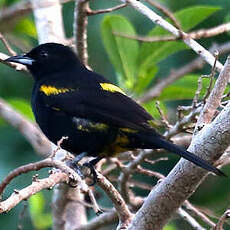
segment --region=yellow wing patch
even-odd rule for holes
[[[133,129],[127,128],[120,128],[121,131],[129,133],[137,133],[138,131]]]
[[[117,86],[110,83],[100,83],[100,87],[101,86],[103,90],[111,92],[118,92],[125,95],[125,92]]]
[[[41,85],[40,90],[42,92],[46,95],[48,96],[53,95],[57,95],[62,93],[71,92],[69,91],[74,91],[74,89],[68,88],[58,88],[53,86],[47,85]]]

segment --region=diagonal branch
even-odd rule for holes
[[[230,30],[230,23],[226,23],[209,29],[201,29],[197,31],[190,32],[186,35],[189,37],[193,39],[198,39],[211,37],[216,36],[220,34],[224,33]],[[115,35],[143,42],[147,42],[149,43],[163,41],[171,41],[180,40],[182,36],[178,37],[170,35],[162,36],[152,36],[154,37],[148,36],[135,36],[123,33],[113,32]]]
[[[136,10],[147,17],[148,18],[154,23],[162,27],[173,34],[174,36],[178,37],[182,36],[182,39],[184,42],[186,44],[205,60],[208,63],[212,66],[214,65],[215,59],[213,55],[207,50],[194,40],[190,38],[187,34],[179,30],[161,17],[151,10],[146,6],[138,1],[134,0],[120,0],[123,2],[127,3]],[[219,71],[222,69],[223,65],[219,62],[217,62],[216,66]]]
[[[2,99],[0,99],[0,117],[1,117],[11,125],[15,128],[19,130],[21,133],[28,141],[32,146],[36,152],[44,156],[50,155],[51,151],[51,146],[49,141],[48,140],[36,125],[31,122],[18,112],[16,111]]]
[[[208,173],[206,171],[183,159],[182,158],[179,162],[165,179],[156,187],[151,192],[141,208],[137,213],[130,225],[129,224],[128,230],[137,230],[141,229],[154,230],[158,230],[162,228],[173,214],[182,204],[196,189]],[[200,133],[193,139],[188,151],[192,152],[197,155],[210,162],[213,162],[222,155],[229,145],[230,131],[230,102],[219,114],[212,123],[202,129]],[[230,62],[228,57],[223,70],[230,77],[230,72],[224,70],[230,68]],[[227,76],[224,80],[228,81]]]
[[[48,189],[59,183],[68,181],[68,177],[65,173],[61,173],[60,171],[60,173],[56,173],[52,174],[47,178],[38,180],[33,182],[32,183],[31,185],[19,191],[15,191],[7,200],[0,202],[0,213],[6,212],[10,210],[23,200],[27,199],[34,194],[44,189]]]
[[[196,125],[195,134],[206,125],[210,123],[212,120],[215,114],[215,113],[221,102],[222,96],[224,93],[226,87],[230,78],[229,76],[230,74],[230,63],[229,65],[230,60],[230,56],[229,56],[226,62],[224,67],[220,73],[220,74],[211,93],[208,98],[204,107],[202,110]]]

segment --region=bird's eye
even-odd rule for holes
[[[48,53],[46,52],[41,52],[40,55],[42,58],[47,58],[48,57]]]

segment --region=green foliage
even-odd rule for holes
[[[163,229],[164,230],[177,230],[177,228],[172,224],[168,224],[170,225],[166,225]]]
[[[135,31],[133,27],[129,21],[124,17],[116,15],[112,15],[110,16],[105,16],[104,20],[103,20],[101,29],[103,41],[108,54],[111,61],[119,75],[121,76],[120,83],[129,89],[133,87],[134,83],[134,79],[137,66],[136,64],[139,47],[138,42],[134,40],[132,40],[118,36],[113,36],[113,32],[123,33],[127,33],[131,35],[136,35]]]
[[[114,35],[114,31],[119,34],[126,33],[124,34],[135,36],[136,34],[135,30],[131,23],[125,17],[116,15],[105,16],[101,26],[101,31],[103,42],[109,57],[118,74],[119,83],[121,87],[124,87],[137,95],[142,93],[150,84],[156,75],[158,68],[157,64],[171,55],[181,50],[187,49],[186,45],[181,41],[165,42],[143,43],[140,48],[137,41],[122,37],[123,36]],[[200,23],[208,17],[219,10],[221,8],[210,6],[194,6],[177,12],[174,14],[184,30],[187,31],[191,29]],[[147,34],[150,36],[157,36],[168,35],[169,33],[159,26],[157,26]]]
[[[140,65],[140,69],[149,69],[153,66],[174,53],[188,48],[183,42],[179,41],[166,42],[160,41],[162,42],[145,43],[144,42],[140,49],[139,61]],[[183,30],[187,31],[191,29],[200,23],[208,17],[220,9],[219,7],[199,6],[194,6],[196,7],[191,7],[180,11],[175,13],[175,16],[180,24]],[[156,36],[160,36],[169,35],[169,32],[161,27],[157,26],[148,33],[149,37]]]
[[[8,99],[7,102],[14,108],[31,120],[34,120],[34,116],[31,109],[31,105],[26,100],[19,98],[11,98],[13,99]]]
[[[158,99],[162,101],[172,101],[177,100],[192,99],[194,96],[197,89],[198,83],[197,84],[199,76],[200,75],[191,74],[189,75],[187,75],[180,79],[176,81],[163,90],[159,98]],[[206,78],[202,78],[202,86],[201,95],[204,95],[205,92],[207,87],[208,87],[210,79]]]
[[[43,192],[41,192],[32,196],[29,200],[29,208],[33,225],[37,229],[46,229],[52,225],[52,218],[50,213],[45,213],[45,199],[42,193]]]
[[[144,90],[148,87],[151,82],[153,78],[153,76],[155,76],[158,71],[158,67],[156,65],[152,65],[149,69],[147,68],[140,68],[138,75],[138,79],[137,77],[133,90],[136,94],[140,94],[144,92]]]
[[[11,106],[22,114],[26,117],[30,119],[30,120],[34,120],[34,116],[32,112],[30,104],[25,100],[21,98],[12,98],[7,100],[6,100]],[[0,116],[0,126],[5,125],[6,123]]]
[[[29,18],[25,18],[21,20],[17,24],[14,29],[14,32],[21,34],[24,36],[26,35],[35,39],[37,38],[37,34],[35,25],[33,21],[31,21],[33,20]]]
[[[209,6],[208,5],[202,6],[196,5],[196,6],[183,9],[176,13],[175,16],[180,23],[183,30],[186,32],[193,28],[200,23],[206,19],[210,16],[215,13],[221,9],[221,7],[217,7]]]
[[[156,101],[154,100],[147,102],[142,105],[155,119],[159,119],[160,117],[159,111],[157,110],[156,105]],[[164,112],[162,113],[167,114],[167,109],[164,103],[162,102],[161,101],[159,105],[160,107],[160,109]]]
[[[182,78],[176,81],[163,90],[161,94],[158,99],[162,101],[167,101],[184,100],[188,99],[189,100],[193,99],[194,96],[196,92],[198,85],[198,80],[200,76],[201,75],[190,74],[186,75]],[[200,94],[201,99],[205,94],[210,83],[210,78],[206,77],[202,79],[202,88]],[[229,87],[227,87],[225,91],[229,91]],[[215,79],[213,82],[215,83]]]
[[[5,4],[5,0],[0,0],[0,7],[4,6]]]

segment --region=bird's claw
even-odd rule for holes
[[[96,183],[98,179],[96,170],[95,170],[94,166],[95,165],[90,162],[86,163],[85,164],[84,162],[83,167],[86,167],[90,169],[90,175],[91,173],[93,177],[93,181],[90,185],[89,183],[89,186],[94,186]]]

